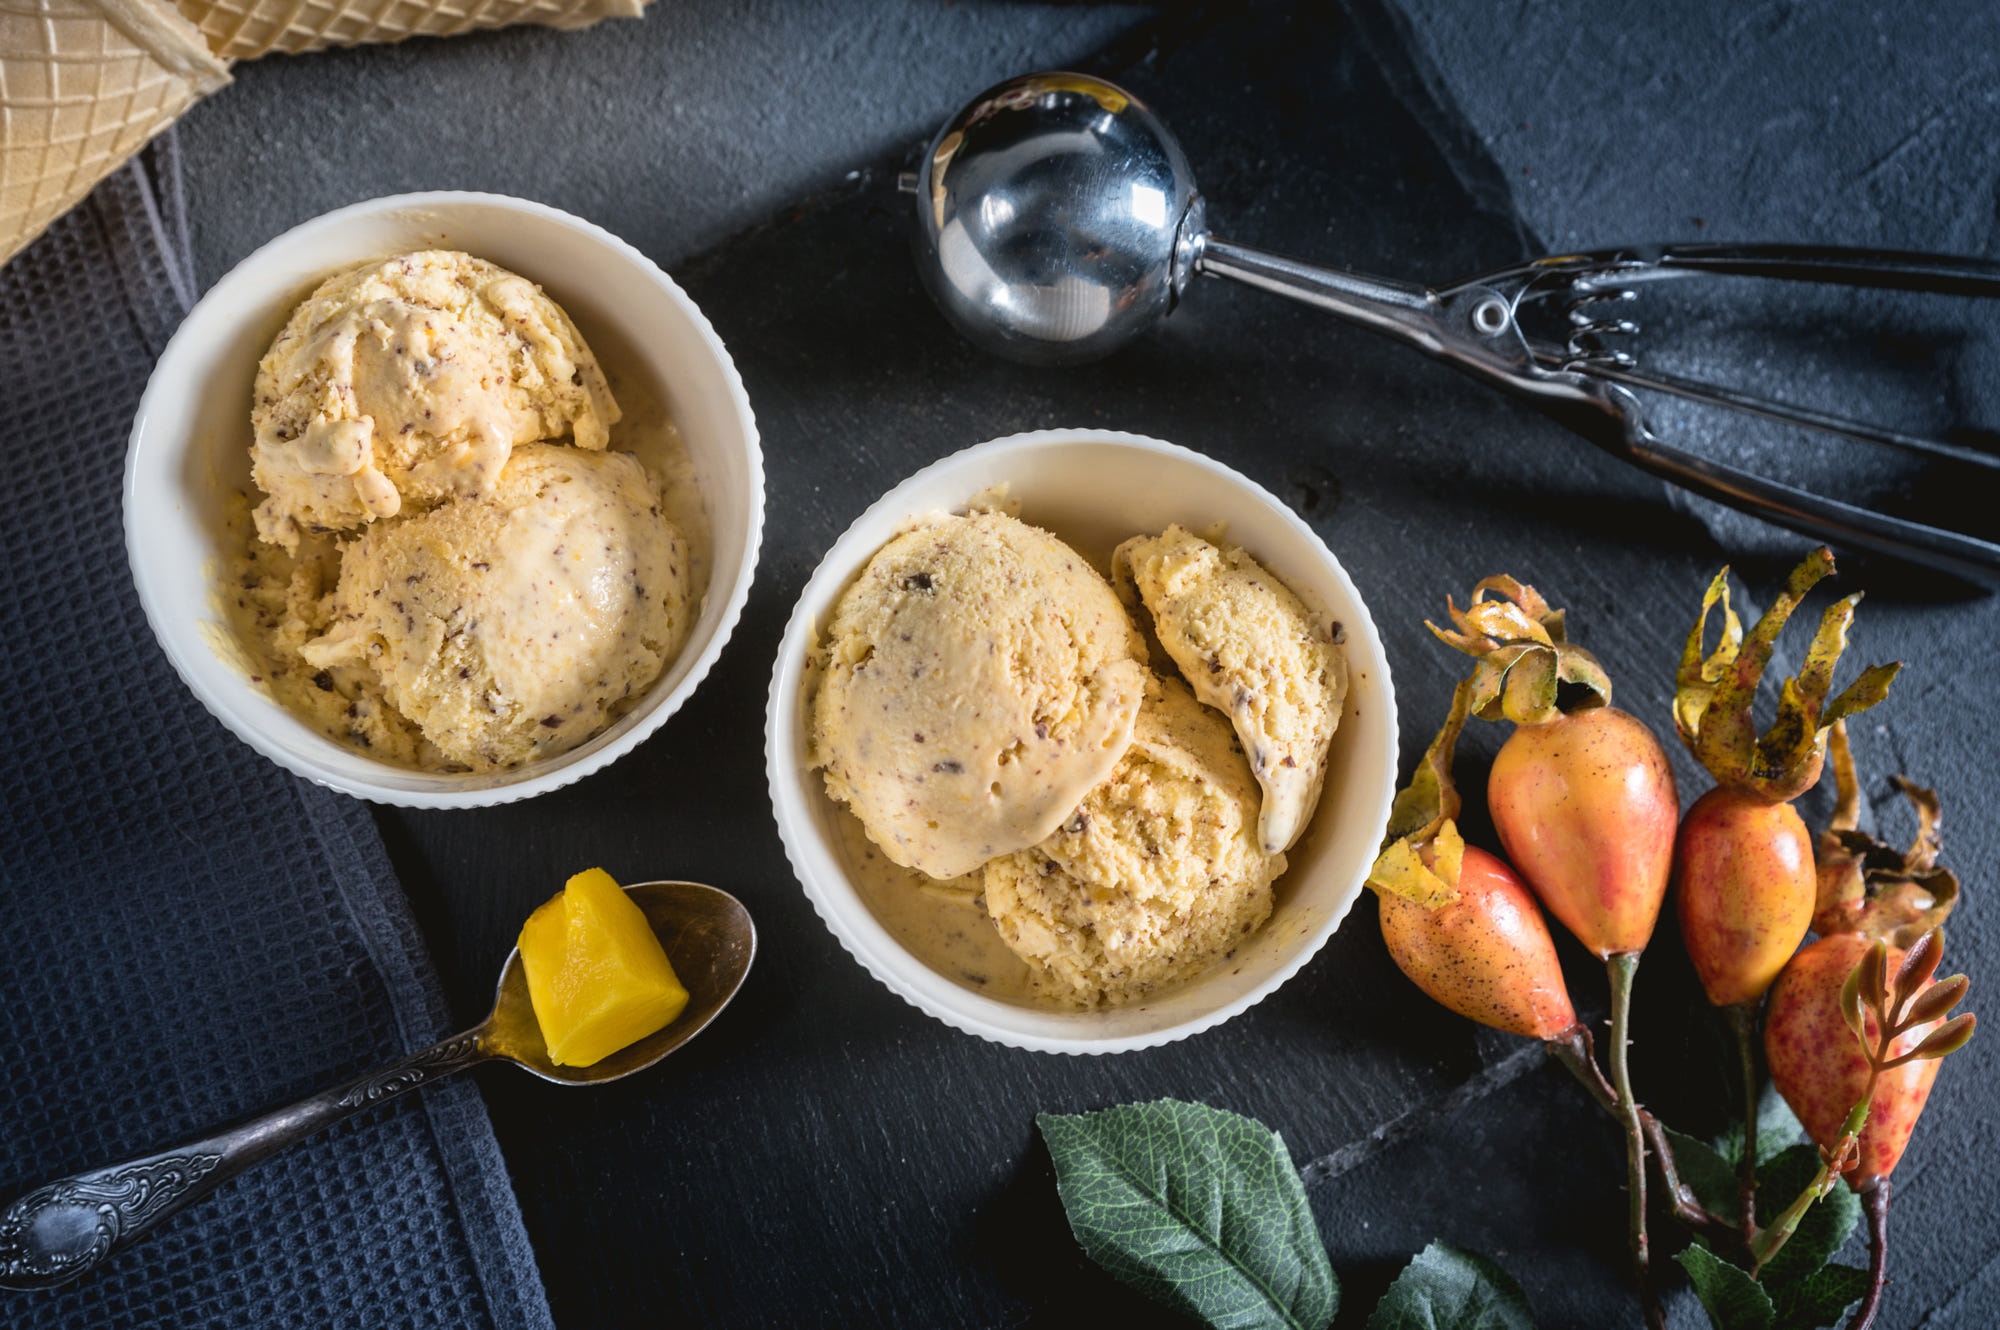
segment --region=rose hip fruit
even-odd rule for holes
[[[1436,637],[1478,662],[1468,681],[1467,711],[1488,720],[1512,720],[1517,727],[1496,757],[1486,792],[1489,809],[1507,857],[1552,914],[1601,958],[1642,950],[1650,939],[1670,877],[1678,798],[1668,758],[1650,728],[1611,705],[1611,681],[1592,654],[1568,641],[1564,611],[1552,608],[1536,590],[1509,576],[1495,576],[1478,583],[1465,610],[1448,603],[1453,629],[1429,625]]]
[[[1457,1014],[1504,1031],[1545,1041],[1555,1039],[1577,1023],[1549,931],[1534,898],[1517,875],[1499,858],[1470,845],[1464,849],[1457,880],[1458,899],[1434,909],[1388,892],[1380,893],[1380,918],[1385,944],[1400,970],[1430,997]]]
[[[1565,611],[1553,608],[1534,588],[1504,574],[1478,582],[1464,611],[1448,600],[1452,630],[1429,625],[1439,640],[1475,658],[1465,710],[1486,720],[1512,720],[1517,727],[1496,757],[1487,790],[1489,811],[1507,855],[1547,908],[1606,964],[1612,999],[1611,1088],[1626,1133],[1628,1233],[1636,1280],[1648,1295],[1648,1323],[1662,1324],[1651,1294],[1642,1111],[1631,1089],[1628,1054],[1632,987],[1640,955],[1650,940],[1668,886],[1679,806],[1672,770],[1657,739],[1641,721],[1611,706],[1611,680],[1593,655],[1568,641]]]
[[[1812,919],[1817,889],[1812,837],[1791,804],[1768,802],[1754,794],[1719,786],[1697,800],[1681,824],[1676,855],[1676,898],[1678,919],[1687,950],[1711,1004],[1721,1007],[1754,1002],[1761,998],[1803,940]]]
[[[1517,728],[1496,757],[1486,790],[1490,813],[1506,854],[1554,916],[1600,958],[1644,948],[1651,937],[1670,877],[1679,803],[1671,768],[1659,741],[1643,723],[1617,708],[1602,706]]]
[[[1773,1082],[1816,1144],[1830,1149],[1841,1139],[1848,1114],[1864,1092],[1871,1067],[1841,1011],[1841,990],[1872,942],[1859,934],[1847,933],[1824,938],[1798,952],[1771,990],[1765,1030],[1765,1049]],[[1858,1192],[1891,1175],[1905,1150],[1938,1072],[1938,1060],[1921,1060],[1884,1072],[1875,1087],[1866,1124],[1859,1137],[1858,1163],[1845,1177]],[[1899,1038],[1891,1051],[1901,1053],[1916,1045],[1937,1022],[1931,1022]],[[1887,967],[1892,974],[1902,963],[1903,949],[1890,947]],[[1871,1043],[1879,1034],[1873,1014],[1864,1017]]]

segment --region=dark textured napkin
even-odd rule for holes
[[[160,1148],[427,1044],[446,1033],[447,1014],[428,959],[364,805],[288,776],[227,734],[179,683],[151,636],[131,585],[121,527],[120,491],[127,432],[150,368],[195,295],[171,137],[108,179],[91,198],[0,271],[0,457],[9,480],[0,572],[0,798],[0,1200],[53,1176]],[[97,1274],[51,1293],[0,1293],[0,1326],[15,1327],[548,1327],[550,1316],[502,1159],[474,1084],[463,1077],[396,1099],[266,1162],[180,1215]]]
[[[1358,0],[1368,8],[1385,5],[1425,87],[1417,90],[1478,196],[1494,211],[1518,217],[1528,246],[1552,253],[1652,242],[1703,241],[1832,244],[2000,257],[2000,136],[2000,8],[1984,0],[1893,7],[1860,0],[1746,6],[1735,0],[1607,7],[1598,0],[1549,0],[1505,12],[1474,11],[1451,0]],[[1989,450],[2000,440],[2000,358],[1993,304],[1727,279],[1645,294],[1626,310],[1643,328],[1628,345],[1647,366]],[[1991,472],[1918,465],[1885,450],[1650,396],[1647,417],[1663,438],[1811,490],[2000,540]],[[1735,553],[1797,551],[1799,538],[1672,490]]]

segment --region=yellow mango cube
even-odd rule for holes
[[[563,892],[541,905],[523,925],[518,944],[533,1008],[553,1064],[587,1067],[672,1023],[689,1000],[645,914],[606,871],[594,868],[570,877]]]

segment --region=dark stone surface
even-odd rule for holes
[[[1492,1251],[1521,1279],[1548,1327],[1637,1323],[1621,1281],[1622,1211],[1616,1137],[1538,1053],[1433,1009],[1393,970],[1364,903],[1318,959],[1273,999],[1218,1030],[1160,1050],[1097,1060],[1030,1055],[979,1042],[925,1018],[867,978],[819,923],[789,874],[772,826],[761,771],[763,696],[781,623],[821,551],[877,495],[936,456],[1017,429],[1084,424],[1153,433],[1216,455],[1294,502],[1351,571],[1385,633],[1412,759],[1441,713],[1458,663],[1421,626],[1484,574],[1510,570],[1550,591],[1619,681],[1619,703],[1667,733],[1672,666],[1700,591],[1725,552],[1657,486],[1518,405],[1366,334],[1248,291],[1204,284],[1161,333],[1100,367],[1053,374],[985,360],[951,338],[916,285],[890,148],[996,75],[1073,59],[1129,22],[1088,8],[950,8],[923,21],[979,34],[940,66],[903,12],[834,4],[797,23],[754,11],[788,47],[782,102],[813,135],[798,156],[744,174],[740,195],[701,178],[734,160],[717,117],[681,124],[639,60],[626,83],[573,84],[585,42],[614,62],[680,20],[666,2],[647,21],[565,38],[518,34],[256,67],[188,123],[203,276],[283,225],[348,199],[399,188],[471,183],[543,197],[598,219],[674,266],[738,358],[764,433],[770,482],[767,548],[743,623],[696,702],[616,768],[526,806],[466,814],[384,813],[381,823],[460,1015],[477,1016],[520,919],[568,873],[593,862],[627,878],[688,875],[735,890],[758,917],[766,947],[737,1008],[656,1075],[581,1094],[497,1070],[480,1074],[560,1324],[1077,1324],[1155,1314],[1087,1264],[1065,1230],[1032,1116],[1172,1093],[1260,1116],[1310,1165],[1312,1199],[1357,1324],[1402,1259],[1434,1236]],[[1476,133],[1400,58],[1397,22],[1271,7],[1172,11],[1119,40],[1096,63],[1150,99],[1183,138],[1223,235],[1381,272],[1438,279],[1511,261],[1534,241]],[[1953,963],[1980,975],[2000,949],[1981,891],[1995,877],[1994,764],[1978,724],[1997,700],[1991,672],[1971,652],[2000,626],[1993,601],[1927,597],[1895,584],[1864,606],[1854,654],[1914,662],[1897,694],[1858,742],[1877,797],[1890,769],[1936,783],[1957,815],[1948,849],[1972,896],[1953,929]],[[1948,1067],[1898,1183],[1895,1283],[1884,1325],[1982,1326],[2000,1268],[2000,1199],[1990,1185],[1993,1060],[1978,1041]],[[1727,1058],[1668,927],[1644,969],[1637,1029],[1640,1092],[1690,1131],[1722,1124]],[[402,145],[362,112],[405,94],[447,108],[512,59],[569,110],[496,120],[490,140],[460,119],[442,155]],[[683,106],[729,103],[728,41],[647,44]],[[270,134],[260,180],[330,105],[356,137],[323,143],[296,194],[255,186],[232,148]],[[1587,956],[1562,944],[1579,1006],[1601,1014],[1604,984]],[[1464,744],[1461,772],[1472,805],[1499,733],[1482,726]],[[695,260],[684,259],[783,197],[825,191]],[[608,129],[571,159],[561,129],[585,103]],[[694,174],[678,183],[635,167],[649,143]],[[1542,88],[1546,115],[1590,113],[1568,89]],[[1593,9],[1575,22],[1601,36],[1620,22]],[[871,96],[828,100],[861,69]],[[1767,558],[1745,568],[1765,591],[1776,567]],[[529,151],[504,160],[497,139],[511,131]],[[1707,783],[1681,762],[1688,797]],[[1683,1292],[1676,1324],[1699,1320]]]
[[[928,131],[968,94],[1024,68],[1084,59],[1145,12],[1134,5],[930,4],[915,0],[660,0],[641,18],[568,33],[533,27],[259,60],[235,67],[233,88],[191,110],[178,129],[189,158],[196,268],[205,284],[277,233],[339,205],[395,192],[454,188],[522,195],[586,215],[667,265],[701,252]]]

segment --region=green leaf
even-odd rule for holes
[[[1377,1305],[1366,1324],[1366,1330],[1533,1330],[1533,1319],[1521,1288],[1494,1260],[1434,1241],[1405,1268]]]
[[[1312,1217],[1298,1172],[1279,1135],[1253,1119],[1200,1104],[1165,1099],[1079,1115],[1040,1114],[1037,1120],[1055,1163],[1059,1193],[1074,1233],[1088,1255],[1117,1278],[1163,1303],[1227,1330],[1284,1327],[1294,1330],[1323,1330],[1338,1310],[1339,1289]]]
[[[1716,1216],[1734,1222],[1739,1218],[1741,1210],[1741,1185],[1735,1167],[1717,1151],[1701,1141],[1668,1128],[1666,1134],[1672,1147],[1674,1163],[1681,1181],[1692,1190],[1703,1206]],[[1741,1154],[1740,1132],[1732,1155]]]
[[[1805,1139],[1804,1129],[1787,1103],[1771,1084],[1766,1083],[1760,1093],[1757,1162],[1761,1165],[1789,1147]],[[1717,1152],[1733,1166],[1741,1159],[1743,1135],[1740,1123],[1724,1131],[1713,1143]]]
[[[1814,1330],[1835,1325],[1868,1291],[1870,1277],[1866,1271],[1852,1266],[1829,1264],[1802,1281],[1777,1289],[1772,1297],[1776,1308],[1775,1330]]]
[[[1748,1273],[1699,1246],[1690,1246],[1673,1258],[1686,1270],[1714,1330],[1774,1330],[1774,1307],[1770,1296]]]
[[[1764,1284],[1775,1287],[1808,1279],[1840,1249],[1861,1219],[1861,1203],[1843,1180],[1806,1212],[1792,1236],[1761,1272]],[[1805,1143],[1790,1147],[1758,1168],[1758,1207],[1760,1223],[1770,1223],[1812,1181],[1820,1165],[1816,1147]]]

